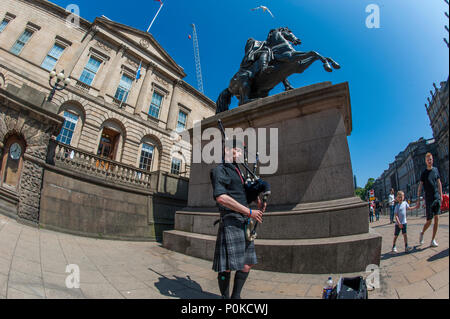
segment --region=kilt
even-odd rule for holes
[[[212,268],[215,272],[236,271],[244,269],[244,264],[253,265],[257,264],[257,260],[254,241],[248,242],[245,237],[245,223],[231,216],[228,217],[224,216],[221,219],[217,236],[213,264]]]

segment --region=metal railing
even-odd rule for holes
[[[417,209],[410,211],[408,209],[407,213],[407,217],[425,217],[426,215],[426,208],[425,208],[422,203],[420,209]],[[389,217],[390,215],[390,210],[389,206],[387,207],[383,207],[381,211],[381,216],[385,216]],[[415,203],[411,203],[411,206],[416,205]]]

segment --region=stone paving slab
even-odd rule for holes
[[[138,299],[218,299],[220,294],[217,284],[217,274],[212,271],[211,262],[170,251],[162,247],[160,243],[144,242],[128,242],[80,237],[27,226],[0,214],[0,298],[17,299],[33,298],[64,299],[95,298]],[[394,227],[384,216],[380,221],[369,224],[373,230],[382,236],[381,264],[379,268],[380,280],[380,287],[369,292],[369,299],[386,299],[449,298],[449,220],[448,213],[440,217],[437,240],[440,246],[435,248],[430,247],[432,226],[425,235],[425,245],[418,245],[419,233],[425,221],[422,217],[408,217],[408,243],[415,249],[407,255],[403,250],[403,238],[399,237],[397,243],[398,253],[391,253]],[[242,298],[269,299],[286,299],[321,298],[323,284],[330,275],[337,281],[341,276],[352,277],[361,275],[366,278],[369,274],[365,272],[346,274],[295,274],[264,271],[255,269],[251,271],[242,294]],[[77,264],[80,270],[80,289],[70,289],[66,287],[66,267],[70,264]]]

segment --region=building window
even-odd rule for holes
[[[54,44],[54,45],[50,51],[47,55],[42,64],[43,65],[40,66],[49,71],[53,70],[57,62],[61,56],[65,48],[57,44]]]
[[[186,124],[187,114],[181,111],[179,111],[178,119],[177,124],[177,128],[176,128],[178,132],[179,132],[183,131],[186,127]]]
[[[132,82],[133,80],[129,77],[124,74],[123,74],[118,87],[115,94],[115,98],[123,102],[126,102],[130,89],[131,91]]]
[[[149,110],[149,115],[155,118],[159,118],[159,114],[163,96],[155,92],[154,91],[151,104]]]
[[[181,170],[181,160],[177,158],[173,158],[172,160],[171,169],[171,173],[179,175]]]
[[[139,168],[143,170],[150,171],[152,162],[154,147],[148,144],[145,144],[145,142],[142,146]]]
[[[19,55],[21,52],[26,43],[27,43],[33,34],[33,32],[27,29],[26,29],[15,43],[11,49],[11,52],[14,54]]]
[[[92,57],[91,56],[80,78],[80,81],[90,86],[101,64],[101,61]]]
[[[70,145],[76,125],[78,120],[78,116],[66,111],[64,111],[64,116],[65,120],[62,128],[60,133],[57,137],[56,140],[60,142],[65,144]]]
[[[5,19],[4,18],[0,25],[0,33],[5,29],[9,22],[9,20]]]

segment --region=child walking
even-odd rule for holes
[[[397,252],[396,243],[398,237],[401,231],[403,235],[405,244],[405,252],[408,253],[412,250],[412,247],[408,246],[407,235],[407,220],[406,216],[407,210],[413,210],[417,208],[417,206],[411,208],[405,200],[405,196],[403,191],[398,191],[397,196],[397,204],[394,211],[395,230],[394,235],[393,245],[392,252]]]

